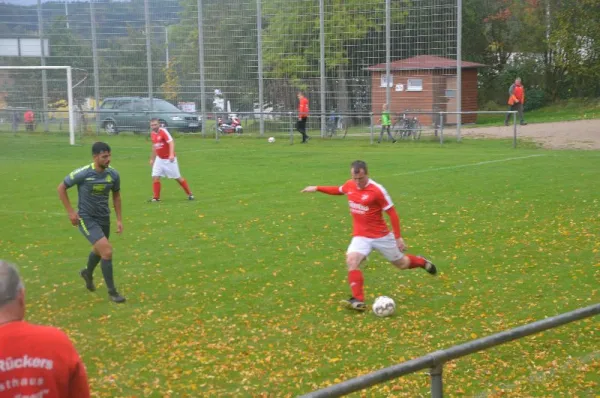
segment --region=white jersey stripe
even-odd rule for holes
[[[383,208],[384,211],[386,211],[392,207],[394,206],[391,196],[390,196],[385,188],[380,184],[376,182],[371,179],[369,179],[369,183],[371,183],[377,187],[380,190],[388,204],[388,205]]]
[[[173,141],[173,138],[172,137],[166,128],[162,127],[161,130],[166,134],[168,138],[166,142],[169,143]]]

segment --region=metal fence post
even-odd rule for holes
[[[289,129],[290,141],[290,145],[293,145],[293,125],[292,112],[290,112],[288,113],[289,117]]]
[[[218,115],[215,111],[214,115],[215,125],[215,137],[216,141],[219,141],[219,130],[218,119]]]
[[[440,118],[439,116],[440,124],[440,145],[443,145],[444,137],[443,138],[444,130],[444,114],[440,113]]]
[[[516,148],[517,146],[517,114],[515,111],[513,114],[513,148]]]
[[[442,378],[443,368],[443,364],[440,364],[430,369],[431,383],[431,398],[443,398],[443,382]]]
[[[206,107],[205,76],[204,53],[204,46],[203,23],[203,4],[202,0],[197,0],[197,11],[198,47],[198,59],[199,63],[200,83],[200,101],[202,120],[202,124],[203,123],[201,132],[203,137],[205,136],[204,124],[206,121]]]
[[[97,49],[96,24],[95,13],[95,8],[92,0],[89,1],[90,14],[91,31],[92,39],[92,56],[94,79],[94,99],[95,103],[94,108],[94,118],[96,122],[95,130],[97,135],[99,134],[100,124],[99,104],[100,100],[99,67]]]
[[[262,9],[261,4],[262,0],[257,0],[257,44],[258,78],[258,99],[260,112],[259,119],[259,135],[262,137],[264,134],[265,125],[264,122],[264,91],[263,70],[262,47]]]
[[[150,112],[154,111],[153,102],[153,80],[152,59],[151,55],[152,51],[151,42],[151,25],[149,9],[149,4],[148,0],[144,0],[145,31],[146,54],[147,70],[147,79],[149,103],[150,107]]]
[[[325,77],[326,71],[325,66],[325,28],[324,17],[325,9],[324,0],[320,0],[319,3],[320,39],[320,61],[319,65],[320,73],[320,106],[321,110],[320,123],[320,135],[322,139],[325,136],[326,124],[326,84]]]
[[[373,112],[370,112],[370,143],[373,144],[374,142],[374,123],[373,125],[374,116]]]
[[[44,125],[44,132],[49,132],[48,115],[48,96],[47,77],[45,68],[42,72],[42,89],[43,111],[41,114]],[[46,60],[43,25],[43,18],[42,11],[41,0],[37,0],[38,26],[38,32],[40,40],[40,47],[41,55],[40,66],[46,66]]]

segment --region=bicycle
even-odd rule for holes
[[[343,138],[345,138],[348,130],[347,124],[344,117],[335,115],[336,114],[331,114],[326,121],[326,137],[331,138],[336,137],[338,130],[344,130]]]
[[[406,139],[411,138],[414,140],[419,140],[422,132],[422,127],[417,117],[416,116],[408,117],[405,112],[400,118],[399,116],[392,127],[392,130],[396,139]]]

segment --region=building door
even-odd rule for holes
[[[457,107],[457,81],[456,76],[446,76],[446,85],[444,95],[447,100],[446,107],[446,111],[451,112],[455,112]],[[444,120],[444,124],[456,124],[457,118],[457,114],[446,114]]]

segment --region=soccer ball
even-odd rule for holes
[[[273,143],[275,142],[275,138],[273,137],[269,137],[268,140],[269,143]]]
[[[385,296],[377,297],[373,304],[372,308],[373,312],[376,316],[382,317],[386,317],[392,315],[395,311],[396,306],[394,301],[392,298]]]

